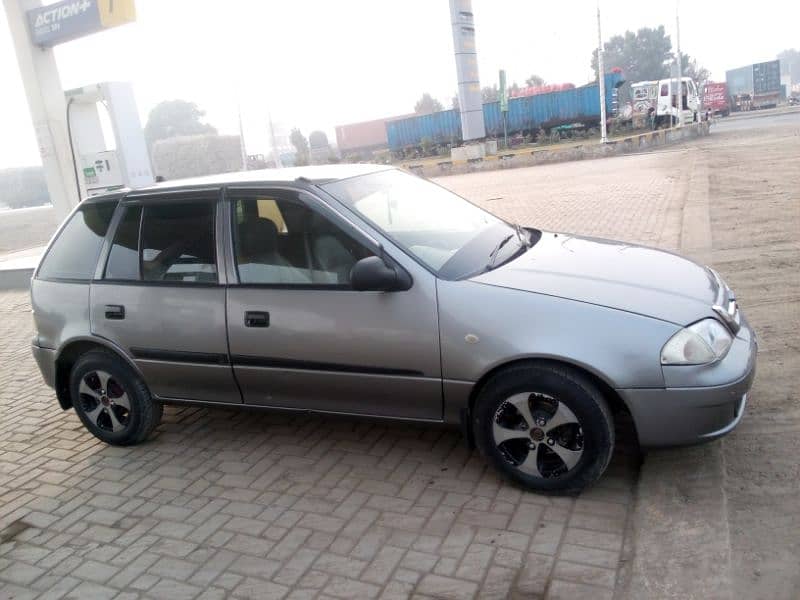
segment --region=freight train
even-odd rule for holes
[[[594,82],[580,87],[547,93],[513,98],[509,99],[506,127],[509,136],[520,134],[532,134],[542,129],[549,133],[552,128],[573,125],[581,127],[591,127],[599,125],[601,115],[598,83]],[[460,144],[462,140],[460,116],[458,110],[446,110],[438,112],[385,122],[389,148],[397,155],[413,153],[425,146],[451,146]],[[504,133],[499,101],[483,104],[484,119],[487,137],[500,138]],[[605,74],[605,98],[607,114],[612,115],[618,89],[625,81],[619,69]]]

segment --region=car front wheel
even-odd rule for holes
[[[145,384],[132,368],[117,357],[104,351],[91,351],[80,357],[73,367],[70,380],[70,387],[73,407],[86,428],[100,440],[113,445],[130,445],[143,441],[159,423],[163,412],[163,405],[153,401]]]
[[[556,364],[543,363],[515,366],[497,373],[485,384],[476,401],[473,417],[473,428],[478,449],[505,476],[533,491],[557,493],[576,493],[599,478],[608,466],[614,447],[614,432],[612,416],[602,394],[589,378],[575,370]]]

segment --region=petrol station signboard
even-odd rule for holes
[[[135,21],[135,11],[134,0],[64,0],[56,3],[32,9],[27,12],[27,16],[32,44],[42,47],[50,47],[93,33],[130,22]]]

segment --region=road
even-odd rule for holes
[[[716,119],[714,126],[715,133],[741,132],[752,131],[760,128],[771,129],[786,127],[796,127],[798,116],[800,116],[800,107],[794,107],[792,108],[784,108],[779,111],[766,110],[764,111],[755,111],[748,113],[739,113],[727,118],[720,118]]]
[[[748,411],[739,428],[722,441],[725,469],[735,597],[746,599],[795,599],[800,597],[800,403],[800,211],[800,112],[778,116],[732,121],[717,128],[713,137],[700,145],[700,151],[707,155],[711,172],[709,193],[712,234],[712,262],[737,293],[737,298],[756,329],[760,341],[759,370]]]

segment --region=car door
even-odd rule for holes
[[[162,398],[187,399],[211,402],[242,402],[228,359],[225,320],[225,285],[223,262],[217,254],[219,190],[203,190],[186,193],[131,195],[121,205],[116,228],[101,271],[91,286],[91,326],[94,334],[112,341],[132,358],[143,374],[151,392]]]
[[[346,413],[434,420],[442,419],[442,396],[435,277],[411,261],[402,265],[414,277],[411,289],[400,292],[354,291],[348,281],[353,263],[376,252],[377,244],[311,194],[289,189],[229,189],[227,193],[231,237],[227,310],[230,356],[246,404]]]

